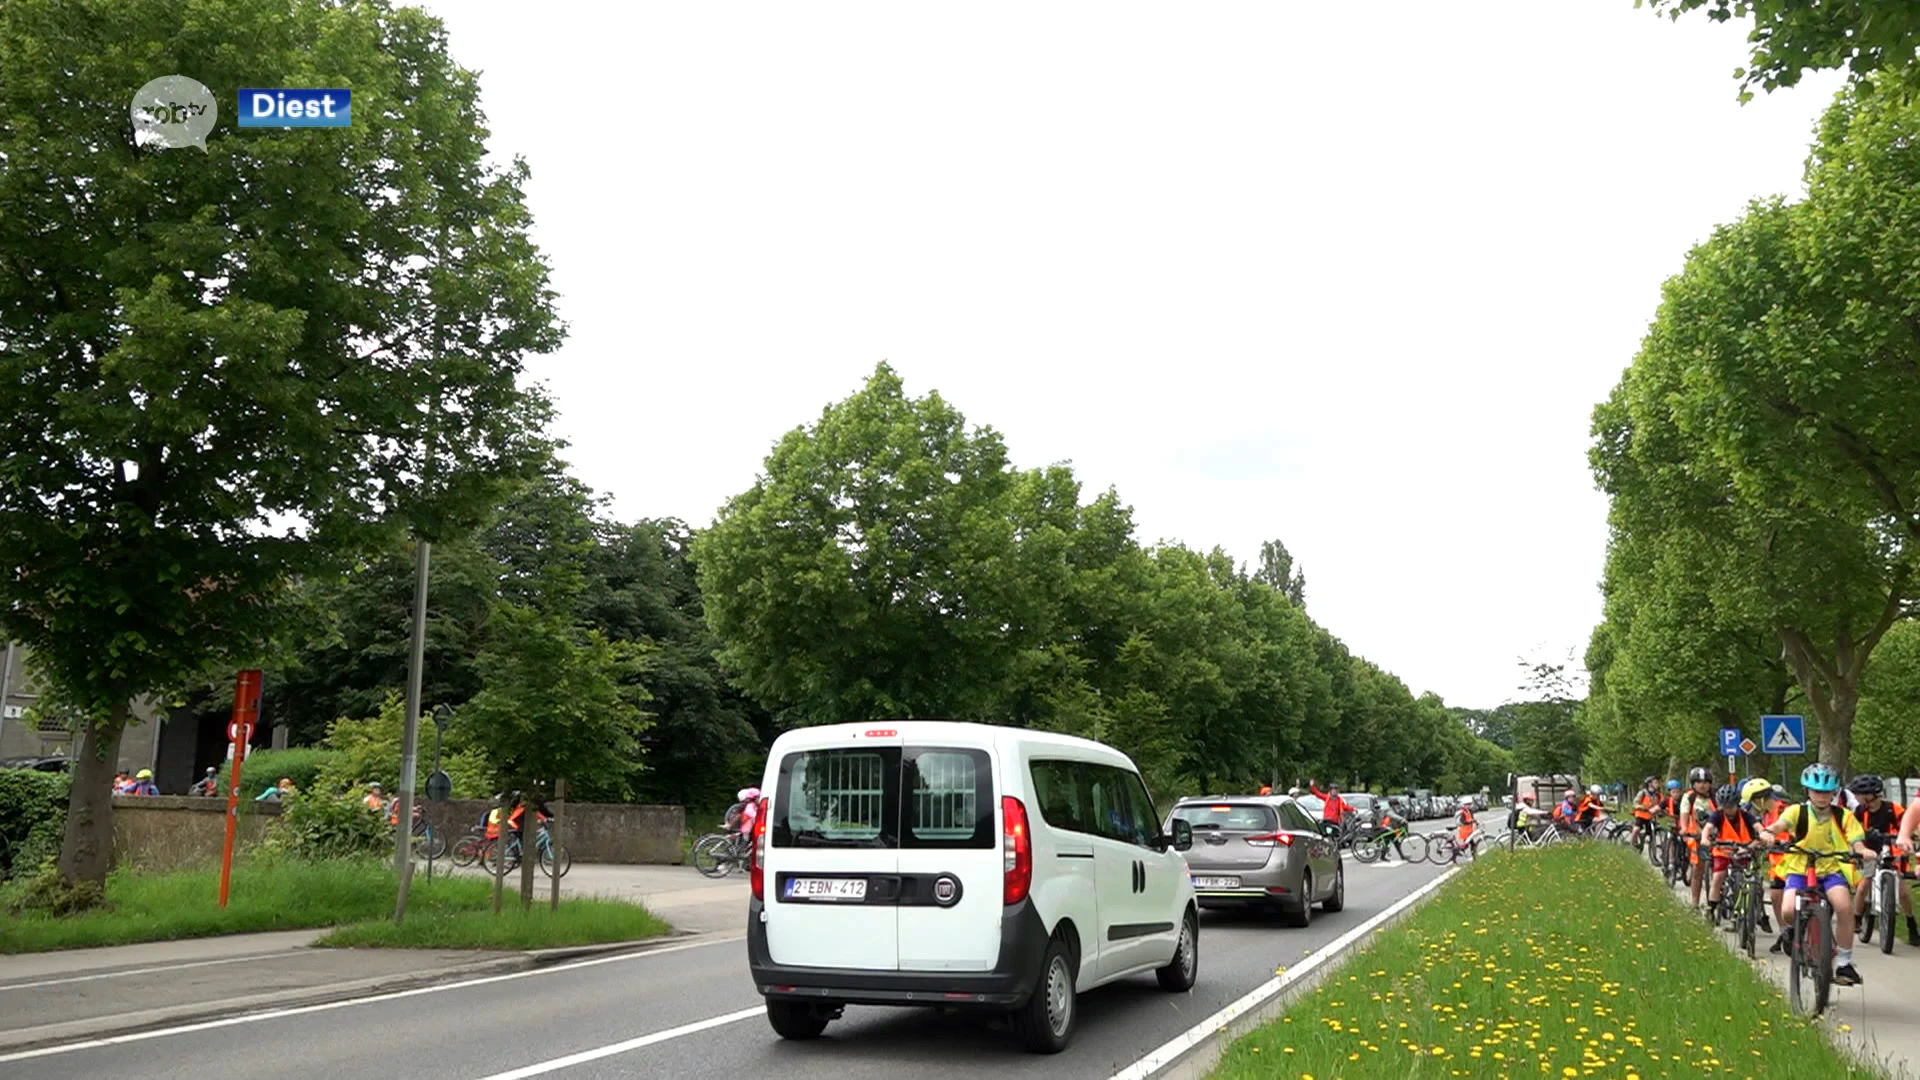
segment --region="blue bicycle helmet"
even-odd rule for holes
[[[1822,762],[1817,762],[1806,767],[1801,774],[1801,784],[1807,791],[1822,792],[1837,792],[1841,785],[1839,774],[1830,766]]]
[[[1683,785],[1676,779],[1669,779],[1666,785],[1669,790],[1677,790]]]

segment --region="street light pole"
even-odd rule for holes
[[[399,778],[400,802],[396,842],[395,869],[398,881],[394,919],[397,925],[404,920],[411,869],[412,810],[417,760],[426,612],[430,564],[430,543],[423,538],[416,538],[417,558],[410,662],[408,676],[402,762]]]

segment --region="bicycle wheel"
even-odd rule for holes
[[[1372,864],[1381,858],[1384,846],[1379,842],[1370,840],[1356,843],[1352,850],[1354,858],[1362,864]]]
[[[1742,873],[1735,892],[1736,920],[1739,947],[1751,958],[1757,957],[1757,913],[1746,873]],[[1730,880],[1727,888],[1736,888],[1735,884]]]
[[[452,845],[451,858],[455,865],[462,868],[470,866],[479,859],[484,841],[482,836],[472,834],[468,834]]]
[[[1435,834],[1428,838],[1428,856],[1430,861],[1437,865],[1451,864],[1456,860],[1458,853],[1454,840],[1445,834]]]
[[[503,844],[498,841],[489,842],[483,854],[483,861],[488,873],[510,873],[519,867],[520,859],[520,845],[516,839]],[[500,867],[500,863],[503,858],[505,862],[504,871]]]
[[[571,866],[571,854],[563,844],[556,848],[551,842],[541,845],[539,852],[539,867],[550,878],[564,877]]]
[[[1405,860],[1409,863],[1419,863],[1427,861],[1430,856],[1428,836],[1410,833],[1402,842],[1402,848]]]
[[[1898,886],[1899,876],[1897,872],[1889,870],[1876,873],[1876,894],[1872,902],[1879,915],[1878,921],[1881,929],[1881,951],[1888,956],[1892,953],[1896,934],[1896,919],[1899,908]]]
[[[714,834],[703,838],[695,844],[692,854],[692,861],[697,871],[710,878],[723,878],[733,870],[732,844],[725,835]]]

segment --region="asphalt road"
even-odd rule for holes
[[[1001,1021],[975,1015],[852,1007],[815,1043],[784,1043],[767,1025],[746,971],[743,929],[726,940],[697,940],[654,950],[290,1013],[243,1018],[225,1026],[190,1028],[121,1044],[81,1048],[0,1063],[7,1080],[70,1080],[82,1077],[139,1076],[146,1080],[203,1080],[208,1076],[244,1076],[251,1080],[323,1076],[390,1077],[394,1080],[511,1080],[538,1075],[570,1080],[768,1075],[845,1080],[950,1077],[1047,1077],[1051,1080],[1103,1080],[1300,960],[1440,873],[1430,865],[1361,866],[1347,861],[1347,910],[1317,917],[1307,930],[1285,928],[1272,918],[1223,913],[1202,915],[1200,980],[1191,995],[1167,995],[1150,974],[1085,994],[1075,1042],[1061,1055],[1040,1058],[1018,1050]]]

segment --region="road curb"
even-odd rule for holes
[[[708,935],[699,931],[675,930],[654,937],[588,945],[531,950],[523,954],[532,961],[532,966],[543,967],[583,959],[628,952],[642,952]]]
[[[1376,932],[1402,920],[1442,886],[1467,867],[1455,866],[1448,870],[1274,978],[1113,1075],[1112,1080],[1201,1080],[1215,1068],[1227,1045],[1279,1016],[1298,994],[1314,986],[1338,966],[1337,962]]]
[[[428,972],[405,973],[142,1011],[0,1032],[0,1055],[35,1049],[57,1044],[124,1035],[277,1008],[304,1006],[413,988],[458,979],[526,970],[541,965],[532,955],[520,954],[461,964]]]

